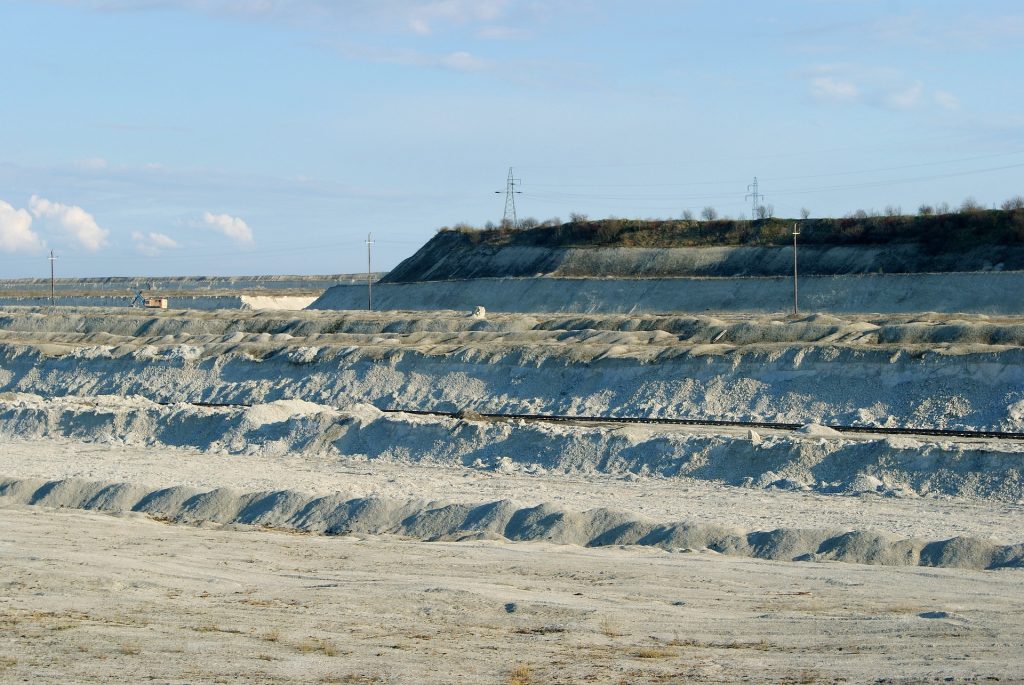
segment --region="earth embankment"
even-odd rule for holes
[[[305,308],[330,287],[339,284],[365,283],[365,276],[331,275],[327,276],[250,276],[228,277],[136,277],[68,278],[56,279],[53,283],[48,279],[16,279],[0,280],[0,305],[26,306],[99,307],[128,307],[137,304],[136,296],[166,298],[171,309],[273,309],[296,310]]]
[[[475,242],[462,232],[441,232],[382,279],[386,283],[494,278],[558,277],[571,278],[622,278],[771,277],[792,273],[793,251],[791,246],[709,246],[693,247],[551,246]],[[817,276],[886,273],[937,273],[1024,269],[1024,245],[984,245],[958,250],[941,250],[918,244],[869,244],[865,245],[801,245],[798,250],[802,273]]]
[[[670,312],[702,313],[712,311],[763,313],[793,311],[793,281],[791,276],[772,277],[710,278],[476,278],[462,281],[398,282],[380,283],[373,288],[374,306],[379,309],[406,310],[452,309],[468,311],[479,305],[497,312],[536,312],[648,314]],[[972,312],[996,315],[1024,313],[1024,300],[1016,295],[1024,290],[1024,271],[928,274],[876,274],[799,277],[798,305],[801,311],[844,313]],[[356,310],[366,308],[366,285],[335,285],[309,306],[313,309]]]

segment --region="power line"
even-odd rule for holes
[[[1004,152],[943,160],[936,160],[911,164],[869,169],[836,171],[810,175],[767,177],[767,181],[783,181],[812,179],[877,173],[974,161],[1014,156],[1024,154],[1024,149],[1010,152]],[[568,188],[613,188],[617,189],[634,188],[664,188],[698,186],[734,186],[740,181],[734,179],[714,181],[695,181],[664,183],[622,184],[592,183],[558,183],[548,184],[531,182],[531,188],[549,189]]]
[[[1006,165],[938,174],[823,186],[814,186],[794,187],[774,190],[772,194],[796,194],[843,191],[892,186],[923,181],[966,176],[1002,171],[1024,167],[1024,163]],[[734,193],[695,194],[633,193],[604,194],[600,193],[563,193],[547,191],[531,191],[528,196],[548,201],[595,200],[642,201],[670,201],[674,199],[705,200],[736,198]]]
[[[798,180],[849,175],[866,174],[934,166],[986,159],[998,158],[1024,154],[1024,150],[975,156],[949,160],[941,160],[889,167],[852,171],[843,171],[801,176],[779,177],[770,178],[771,181]]]

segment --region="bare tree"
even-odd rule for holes
[[[935,214],[935,209],[931,205],[923,204],[918,207],[918,214],[921,216],[930,216]]]
[[[805,207],[802,207],[800,211],[800,216],[802,220],[807,220],[810,216],[811,213],[809,209]]]
[[[582,224],[587,222],[589,218],[588,215],[581,213],[574,212],[570,214],[570,222],[574,224]]]
[[[885,216],[890,217],[896,217],[902,215],[902,208],[899,206],[887,205],[884,210]]]
[[[682,219],[688,221],[694,221],[694,215],[692,211],[687,209],[682,212]]]
[[[959,210],[960,213],[971,213],[983,211],[984,207],[973,197],[969,196],[961,203]]]
[[[950,205],[946,202],[942,202],[937,205],[935,209],[936,213],[937,214],[941,215],[950,213]]]
[[[1002,203],[1001,207],[1004,211],[1024,209],[1024,196],[1017,195]]]
[[[711,206],[707,206],[702,209],[701,214],[702,219],[706,221],[711,221],[715,220],[718,216],[717,210]]]
[[[532,217],[528,217],[523,219],[519,221],[519,228],[525,230],[533,229],[540,225],[538,220]]]
[[[764,205],[759,205],[756,209],[756,215],[757,219],[762,220],[767,219],[769,216],[768,208]]]

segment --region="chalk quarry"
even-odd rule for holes
[[[522,662],[548,682],[616,682],[858,680],[888,674],[903,682],[940,678],[1022,679],[1024,559],[1024,319],[1014,313],[623,313],[614,307],[588,312],[353,310],[257,311],[5,306],[0,311],[0,501],[7,582],[0,682],[44,674],[40,682],[108,680],[141,650],[166,679],[308,682],[502,682]],[[390,560],[375,576],[391,590],[363,587],[341,560],[335,580],[321,581],[334,541],[365,565]],[[130,597],[155,610],[145,615],[179,653],[123,628]],[[228,575],[218,575],[186,549],[223,540]],[[733,426],[601,422],[600,418],[734,420]],[[694,573],[745,598],[738,605],[696,590]],[[66,552],[114,586],[71,575],[59,559]],[[906,637],[913,659],[900,659],[875,629]],[[891,435],[884,428],[956,431],[956,435]],[[452,558],[476,565],[473,577],[455,581]],[[302,610],[274,610],[282,587]],[[788,592],[804,604],[750,602]],[[44,643],[52,622],[68,626],[67,636]],[[233,592],[257,602],[241,612],[231,609]],[[127,549],[104,533],[132,535],[139,547]],[[400,646],[395,660],[380,658],[381,641]],[[595,420],[550,422],[536,416],[589,417]],[[170,545],[180,558],[151,565]],[[48,587],[42,600],[28,592],[34,581]],[[521,570],[538,582],[506,583]],[[973,657],[953,661],[950,644]],[[500,660],[479,661],[495,644]],[[444,659],[445,650],[464,650],[465,658]],[[629,611],[634,594],[648,613]],[[372,597],[388,628],[373,619]],[[198,655],[188,671],[180,654]]]

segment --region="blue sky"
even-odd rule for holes
[[[67,276],[356,272],[365,269],[365,236],[373,231],[375,267],[390,269],[446,224],[501,221],[508,166],[520,177],[519,217],[673,217],[711,205],[724,215],[748,215],[747,186],[755,177],[776,215],[832,216],[895,205],[913,213],[921,203],[958,205],[968,195],[989,206],[1024,192],[1024,82],[1017,73],[1024,56],[1024,5],[1017,1],[783,0],[771,3],[738,1],[460,0],[75,0],[27,2],[0,0],[0,277],[48,276],[48,250],[60,255],[58,272]]]

